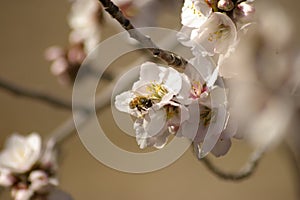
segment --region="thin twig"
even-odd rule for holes
[[[170,66],[180,69],[184,69],[188,62],[183,58],[176,54],[169,51],[163,50],[156,46],[150,37],[145,36],[132,25],[129,19],[126,18],[121,11],[112,1],[108,0],[99,0],[102,4],[105,10],[115,19],[120,23],[125,30],[129,33],[130,37],[136,40],[141,43],[142,47],[143,47],[150,51],[154,57],[158,57],[164,61]]]
[[[33,99],[41,101],[52,105],[55,106],[69,110],[72,110],[72,103],[64,100],[62,100],[48,94],[44,93],[40,91],[29,89],[10,82],[2,79],[1,77],[0,80],[0,88],[1,88],[15,95],[16,95]]]
[[[49,141],[49,143],[48,147],[53,148],[58,146],[68,139],[75,131],[74,119],[72,117],[69,119],[60,126],[50,133],[47,140]],[[118,70],[118,75],[113,75],[113,80],[98,94],[97,95],[95,101],[96,103],[95,108],[97,113],[101,112],[101,111],[109,105],[110,106],[112,93],[116,83],[119,79],[128,69],[124,68],[122,68]],[[162,41],[161,42],[162,46],[166,46],[170,49],[171,49],[175,48],[177,44],[172,43],[171,44],[169,36]],[[82,124],[83,124],[88,121],[89,117],[88,112],[84,112],[79,116],[81,120],[82,118]],[[131,66],[135,66],[140,65],[144,58],[140,58],[140,59],[134,62]]]
[[[225,172],[220,169],[216,166],[206,157],[201,158],[200,155],[200,151],[198,146],[196,145],[196,152],[198,160],[204,163],[207,168],[214,174],[220,178],[225,180],[238,181],[243,180],[251,176],[255,171],[264,154],[265,150],[266,149],[258,149],[251,155],[249,159],[245,165],[239,172],[235,173],[231,173]]]

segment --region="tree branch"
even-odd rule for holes
[[[238,181],[243,180],[251,176],[255,171],[264,154],[265,150],[266,149],[258,149],[251,155],[249,159],[245,165],[239,172],[235,173],[231,173],[225,172],[220,169],[216,166],[206,157],[202,158],[200,156],[200,152],[199,147],[200,146],[196,145],[196,152],[198,160],[204,163],[205,166],[214,174],[218,177],[225,180]]]
[[[169,51],[163,50],[157,47],[151,39],[151,38],[144,35],[136,29],[135,28],[131,23],[123,14],[119,8],[112,2],[109,0],[99,0],[102,4],[105,10],[106,11],[115,19],[121,24],[124,29],[128,31],[130,37],[136,40],[141,43],[142,47],[143,47],[151,52],[154,57],[157,57],[164,61],[170,66],[180,69],[184,69],[188,62],[183,58],[176,54]]]
[[[57,107],[62,108],[69,110],[72,110],[72,103],[57,98],[48,94],[44,93],[43,92],[30,89],[17,85],[8,81],[4,80],[1,77],[0,79],[0,88],[1,88],[15,95],[29,98],[41,101]]]

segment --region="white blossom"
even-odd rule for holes
[[[213,12],[200,26],[191,28],[186,26],[183,26],[178,35],[178,39],[182,44],[192,48],[193,54],[197,56],[199,54],[212,56],[218,54],[226,55],[231,52],[235,45],[237,40],[237,30],[232,20],[225,14],[217,12]]]
[[[191,93],[185,91],[185,88],[191,88],[188,78],[183,74],[171,68],[167,68],[161,67],[153,63],[148,62],[141,65],[140,76],[140,80],[134,83],[131,91],[127,91],[117,96],[115,104],[118,110],[129,113],[137,118],[134,124],[134,128],[136,132],[136,136],[138,144],[142,148],[149,146],[154,146],[158,148],[162,148],[166,144],[167,138],[172,131],[169,128],[179,127],[179,124],[187,118],[187,109],[178,102],[185,102]],[[177,101],[173,101],[175,97]]]
[[[201,145],[201,149],[203,156],[210,152],[217,156],[225,155],[230,147],[231,143],[230,138],[234,136],[235,132],[226,132],[225,130],[230,128],[228,124],[229,114],[227,107],[227,103],[226,92],[220,87],[215,85],[216,77],[214,76],[215,68],[212,62],[202,56],[202,59],[193,59],[187,67],[185,73],[181,73],[171,68],[165,68],[149,62],[143,64],[141,67],[139,80],[133,84],[132,90],[124,92],[116,97],[115,106],[120,111],[128,113],[135,117],[134,127],[136,134],[136,140],[141,149],[151,146],[158,148],[163,148],[167,142],[168,136],[174,134],[179,137],[185,137],[193,141],[197,145]],[[203,69],[200,68],[207,64]]]
[[[95,48],[101,39],[100,14],[102,12],[101,7],[98,1],[94,0],[75,0],[72,4],[70,15],[68,19],[69,25],[72,30],[70,37],[71,43],[84,42],[85,46],[87,52]]]
[[[14,134],[10,137],[6,143],[5,148],[0,154],[0,168],[5,168],[13,172],[19,173],[23,173],[29,170],[36,163],[40,156],[41,150],[41,139],[39,135],[35,133],[33,133],[27,136],[27,137],[16,134]]]

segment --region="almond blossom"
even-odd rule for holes
[[[241,136],[236,135],[237,130],[237,126],[230,114],[228,106],[227,91],[221,86],[215,83],[217,79],[215,73],[217,72],[212,62],[207,59],[205,59],[201,56],[199,56],[190,60],[190,64],[195,67],[188,67],[185,72],[190,78],[191,82],[193,82],[192,93],[191,97],[198,100],[199,117],[200,116],[197,126],[197,132],[196,136],[192,135],[188,133],[183,136],[193,140],[194,145],[200,146],[200,156],[204,157],[210,152],[217,156],[221,156],[226,154],[230,148],[231,144],[231,137],[238,138]]]
[[[200,53],[196,46],[203,46],[205,49],[205,51],[201,50],[201,54],[212,56],[216,54],[226,54],[232,47],[237,39],[237,30],[234,23],[226,14],[219,12],[213,12],[212,8],[203,0],[186,0],[182,9],[182,24],[183,26],[178,35],[181,43],[187,46],[192,47],[194,55]]]
[[[244,33],[252,23],[253,18],[253,14],[255,11],[253,4],[253,0],[244,1],[235,3],[231,0],[185,0],[184,5],[182,9],[181,20],[183,26],[178,34],[178,39],[184,46],[190,47],[195,57],[199,55],[213,57],[217,65],[217,72],[222,65],[224,61],[234,50],[239,40],[239,36]]]
[[[95,48],[101,39],[101,27],[102,9],[101,5],[95,0],[73,0],[71,10],[69,17],[69,25],[72,30],[70,37],[70,42],[75,43],[84,42],[84,46],[87,53],[88,52]]]
[[[142,65],[140,71],[140,80],[134,83],[131,90],[123,93],[115,97],[115,106],[120,111],[128,113],[135,117],[134,127],[136,134],[136,140],[141,149],[151,146],[158,148],[163,148],[167,142],[168,136],[173,134],[179,137],[185,137],[193,141],[195,145],[200,145],[203,157],[210,152],[217,156],[225,155],[229,150],[231,143],[230,138],[234,136],[236,132],[228,122],[229,118],[226,95],[223,88],[215,84],[216,79],[213,75],[214,69],[212,61],[203,58],[191,61],[184,73],[180,73],[172,68],[167,68],[148,62]],[[204,71],[207,67],[209,70]]]
[[[13,134],[7,141],[4,149],[0,154],[0,185],[10,189],[12,197],[16,200],[27,200],[31,199],[34,195],[42,195],[47,194],[52,190],[53,186],[59,185],[55,175],[55,162],[53,151],[50,156],[49,151],[45,151],[43,154],[41,137],[36,133],[32,133],[26,137],[18,134]],[[46,156],[49,159],[45,159]]]
[[[17,134],[12,135],[8,140],[6,143],[5,148],[0,154],[0,168],[4,168],[8,169],[12,172],[21,173],[28,171],[36,162],[39,158],[41,153],[41,139],[39,135],[35,133],[33,133],[27,137],[22,136]]]
[[[137,141],[141,148],[144,148],[148,146],[154,146],[158,148],[163,147],[169,134],[164,133],[169,127],[178,125],[182,120],[184,121],[187,117],[187,109],[180,105],[178,102],[187,99],[189,94],[181,88],[191,87],[187,76],[171,68],[160,67],[153,63],[148,62],[141,65],[140,76],[140,80],[135,83],[134,84],[131,91],[127,91],[117,96],[115,104],[117,109],[123,112],[126,112],[137,118],[134,125],[135,131],[136,129]]]

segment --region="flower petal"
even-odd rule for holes
[[[27,138],[23,136],[17,134],[13,134],[8,140],[5,146],[5,148],[3,152],[1,152],[0,157],[0,167],[7,168],[11,170],[13,172],[22,173],[28,171],[35,163],[39,158],[41,150],[41,139],[39,135],[35,133],[31,133]]]
[[[131,91],[126,91],[121,94],[116,96],[115,99],[115,105],[118,110],[122,112],[129,113],[131,113],[129,105],[131,100],[135,97],[134,96]]]
[[[196,136],[199,124],[199,115],[200,111],[199,110],[199,106],[197,101],[193,101],[188,107],[188,111],[189,117],[188,119],[183,121],[178,132],[178,134],[190,139],[191,139],[193,142]]]
[[[181,19],[182,19],[181,23],[185,26],[196,28],[202,25],[207,19],[207,18],[211,12],[211,8],[207,5],[207,3],[201,0],[185,0],[182,10]]]
[[[213,109],[214,117],[214,119],[212,119],[209,125],[209,127],[205,137],[203,143],[201,147],[201,152],[200,156],[204,156],[203,157],[209,153],[212,150],[219,139],[222,132],[224,128],[225,124],[225,123],[227,120],[227,111],[225,106],[223,105],[221,105],[217,108],[219,109]]]
[[[191,40],[195,41],[197,44],[202,45],[207,52],[206,53],[210,56],[214,55],[215,53],[220,54],[226,54],[231,47],[231,46],[236,44],[237,36],[237,31],[235,26],[232,20],[225,14],[217,12],[214,12],[202,26],[198,29],[193,30],[191,34]]]
[[[159,75],[161,71],[158,67],[158,65],[154,63],[150,62],[146,62],[141,65],[140,74],[140,80],[142,80],[146,82],[156,82],[160,83],[161,81],[161,77],[160,79]]]
[[[166,113],[164,109],[162,109],[155,111],[152,108],[149,112],[149,118],[150,118],[148,122],[146,123],[144,123],[145,130],[148,134],[149,137],[152,137],[160,133],[165,126],[166,122]]]
[[[217,157],[219,157],[225,155],[229,150],[231,146],[231,141],[230,139],[227,139],[223,140],[219,140],[211,151],[211,153],[215,155]]]
[[[168,68],[166,73],[165,74],[163,78],[163,83],[166,87],[169,92],[173,92],[174,94],[178,94],[181,89],[182,85],[182,80],[181,76],[179,72],[172,68]]]

